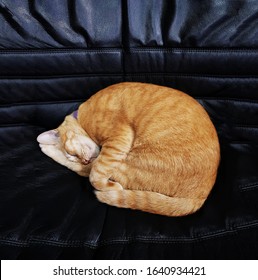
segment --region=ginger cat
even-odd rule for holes
[[[207,113],[197,101],[184,93],[174,89],[150,84],[127,82],[110,86],[98,92],[80,106],[78,111],[66,117],[63,123],[55,130],[44,132],[37,139],[43,152],[61,164],[83,176],[89,176],[90,181],[94,188],[98,200],[113,206],[135,209],[168,216],[184,216],[195,212],[204,204],[215,182],[220,158],[220,149],[217,133]]]

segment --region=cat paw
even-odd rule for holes
[[[96,176],[92,174],[94,172],[91,172],[90,176],[89,178],[91,183],[95,189],[103,191],[116,190],[123,190],[123,188],[121,184],[112,180],[105,178],[97,176]]]
[[[111,190],[123,190],[123,188],[121,184],[112,180],[109,179],[107,184],[108,188],[106,190],[110,191]]]

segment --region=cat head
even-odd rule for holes
[[[71,169],[71,164],[77,164],[86,165],[90,163],[97,158],[100,151],[99,147],[88,135],[82,128],[74,117],[70,115],[66,117],[63,123],[56,129],[47,131],[41,134],[36,138],[43,153],[44,153],[59,163],[66,166]]]

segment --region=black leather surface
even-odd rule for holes
[[[257,228],[258,224],[258,54],[257,20],[258,4],[256,0],[222,1],[202,1],[180,0],[176,1],[128,0],[28,1],[13,0],[0,2],[0,214],[0,258],[5,259],[25,258],[34,259],[71,259],[90,258],[137,259],[142,258],[209,259],[214,258],[253,259],[258,258]],[[100,89],[121,81],[144,81],[174,87],[184,91],[196,98],[207,110],[218,131],[221,145],[221,163],[215,187],[203,208],[196,214],[181,218],[169,218],[131,210],[114,208],[98,202],[87,179],[80,177],[46,157],[39,149],[36,138],[39,133],[58,126],[66,115],[76,109],[78,105]]]

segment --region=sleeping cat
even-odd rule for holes
[[[78,111],[66,117],[63,123],[56,129],[42,133],[37,139],[43,152],[56,161],[83,176],[88,176],[91,183],[96,190],[95,192],[98,200],[113,206],[135,209],[168,216],[183,216],[196,212],[205,202],[215,182],[220,158],[220,148],[216,131],[207,113],[197,101],[184,93],[174,89],[151,84],[127,82],[113,85],[98,92],[80,106]]]

